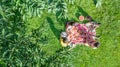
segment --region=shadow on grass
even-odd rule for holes
[[[53,21],[50,17],[47,17],[47,20],[49,24],[52,31],[59,41],[60,35],[60,33],[61,31],[55,28]]]
[[[89,16],[87,12],[82,9],[82,7],[78,6],[77,5],[77,9],[78,9],[76,13],[75,14],[77,18],[81,15],[85,16]]]
[[[93,0],[94,4],[96,5],[97,4],[97,0]]]
[[[83,16],[86,18],[87,16],[91,16],[84,10],[83,9],[83,8],[79,6],[77,6],[77,10],[78,9],[75,14],[77,18],[82,15]],[[83,21],[83,23],[87,23],[89,21]],[[95,21],[92,19],[91,17],[91,21]]]
[[[69,21],[67,19],[65,20],[66,19],[60,21],[65,23],[61,23],[64,25],[64,30],[60,29],[62,30],[55,29],[57,28],[54,26],[53,20],[49,17],[47,17],[47,20],[49,24],[52,31],[59,41],[60,37],[60,33],[63,31],[65,31],[65,27],[67,22],[74,22],[74,20],[72,21],[73,20]],[[58,22],[59,22],[59,21],[58,20]]]

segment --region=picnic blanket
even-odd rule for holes
[[[76,23],[72,26],[67,26],[66,29],[66,33],[68,34],[67,39],[73,44],[86,44],[86,43],[90,44],[93,42],[91,41],[95,41],[94,40],[93,36],[96,36],[96,32],[91,30],[91,29],[84,24]]]

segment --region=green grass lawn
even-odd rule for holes
[[[46,39],[44,39],[39,42],[39,46],[41,47],[43,51],[45,51],[47,56],[49,57],[60,53],[62,52],[61,49],[63,49],[59,41],[60,32],[65,30],[65,26],[64,26],[66,21],[70,20],[71,21],[80,22],[78,23],[84,23],[80,21],[79,21],[78,16],[81,15],[89,15],[97,22],[101,23],[101,25],[97,30],[97,35],[101,36],[100,37],[98,40],[100,43],[100,47],[97,49],[93,49],[89,47],[81,45],[81,46],[79,45],[75,48],[70,51],[69,50],[71,57],[66,57],[63,59],[67,59],[72,65],[72,67],[119,67],[120,65],[120,1],[118,0],[98,0],[101,1],[101,6],[99,3],[98,5],[100,6],[96,7],[96,0],[75,0],[75,3],[73,4],[67,4],[68,14],[67,12],[68,18],[67,20],[63,20],[59,21],[58,18],[56,18],[55,14],[49,13],[48,14],[45,10],[44,13],[41,17],[42,18],[36,17],[30,18],[26,23],[27,30],[25,34],[27,35],[31,35],[32,32],[30,31],[37,29],[38,29],[43,32],[41,36],[42,37],[37,37],[39,38],[46,37]],[[54,59],[50,61],[50,62],[55,60]],[[59,56],[61,56],[60,54]],[[34,42],[34,39],[33,40]]]
[[[93,17],[96,21],[101,23],[101,25],[97,30],[97,35],[101,36],[100,37],[99,40],[100,44],[101,44],[99,48],[95,50],[89,47],[83,46],[78,46],[74,49],[70,51],[73,56],[70,59],[69,57],[69,61],[73,64],[73,67],[119,67],[120,65],[120,49],[120,16],[119,11],[120,13],[120,7],[119,5],[120,1],[116,0],[103,1],[103,0],[100,2],[102,3],[101,6],[97,7],[95,6],[94,1],[90,0],[78,0],[73,4],[75,5],[68,5],[68,16],[69,20],[81,23],[76,15],[77,13],[80,14],[82,9],[83,12],[84,10],[85,15],[89,15]],[[60,43],[59,40],[60,31],[65,29],[64,28],[65,21],[57,21],[56,16],[52,14],[44,13],[43,18],[34,18],[29,20],[28,23],[30,23],[30,26],[27,26],[34,29],[35,28],[39,27],[41,23],[45,23],[44,29],[46,29],[48,30],[43,33],[48,37],[48,42],[43,45],[45,46],[42,46],[43,50],[47,52],[48,55],[52,55],[55,54],[56,51],[62,48]]]

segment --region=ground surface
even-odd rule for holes
[[[101,0],[101,7],[99,3],[98,5],[100,6],[96,7],[96,0],[76,0],[74,4],[75,5],[67,5],[68,9],[68,18],[69,20],[73,20],[80,23],[83,23],[79,21],[78,16],[79,15],[82,13],[82,15],[90,15],[96,21],[100,23],[101,23],[101,25],[97,30],[97,35],[101,36],[100,37],[98,40],[100,43],[101,44],[99,48],[95,50],[89,47],[83,46],[78,46],[72,50],[70,52],[72,56],[71,58],[68,58],[69,62],[71,62],[72,65],[73,63],[73,67],[119,67],[120,65],[120,4],[119,6],[120,2],[119,0]],[[43,26],[39,29],[45,29],[41,37],[43,36],[43,37],[47,36],[45,37],[47,38],[40,42],[40,46],[42,47],[43,51],[45,51],[48,56],[50,56],[56,54],[56,51],[59,51],[62,47],[59,41],[59,37],[61,30],[65,30],[64,23],[65,25],[65,21],[58,21],[55,15],[45,12],[44,13],[42,16],[42,18],[36,17],[33,18],[26,22],[27,24],[28,30],[26,31],[26,35],[27,35],[31,34],[31,30],[33,30],[38,28],[41,26]]]
[[[101,25],[97,30],[97,35],[99,35],[100,36],[99,41],[101,44],[99,48],[95,50],[90,48],[91,47],[81,46],[77,46],[75,49],[71,50],[71,52],[73,56],[70,60],[74,66],[75,67],[119,67],[120,65],[120,46],[120,13],[119,15],[120,11],[119,9],[120,7],[119,5],[120,3],[118,0],[107,0],[101,1],[101,6],[96,8],[94,1],[90,0],[77,0],[74,5],[68,5],[68,12],[69,20],[73,20],[72,19],[76,20],[76,21],[81,23],[76,15],[77,12],[78,14],[81,10],[83,11],[87,14],[93,17],[94,20],[101,23]],[[60,23],[64,23],[64,21],[62,22],[57,21],[55,16],[54,15],[50,15],[46,13],[43,16],[42,20],[38,18],[34,18],[28,21],[30,22],[27,23],[31,23],[32,28],[35,28],[39,26],[40,24],[41,23],[46,22],[46,26],[42,28],[47,29],[49,30],[45,32],[45,34],[48,38],[48,44],[47,42],[43,48],[43,50],[45,50],[49,56],[55,53],[55,51],[60,50],[58,49],[62,48],[61,46],[58,37],[59,39],[60,30],[64,30],[64,24],[60,24]],[[34,25],[32,24],[33,22],[37,24]],[[47,17],[47,21],[43,21],[46,19]]]

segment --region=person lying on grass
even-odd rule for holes
[[[80,44],[84,45],[89,46],[95,49],[96,48],[98,48],[99,44],[100,43],[96,41],[96,31],[95,31],[97,27],[98,29],[99,25],[100,24],[93,22],[89,22],[85,24],[81,24],[76,22],[68,22],[66,25],[66,32],[62,32],[60,38],[61,43],[63,47],[65,47],[69,46],[73,48],[74,47],[78,44]]]

